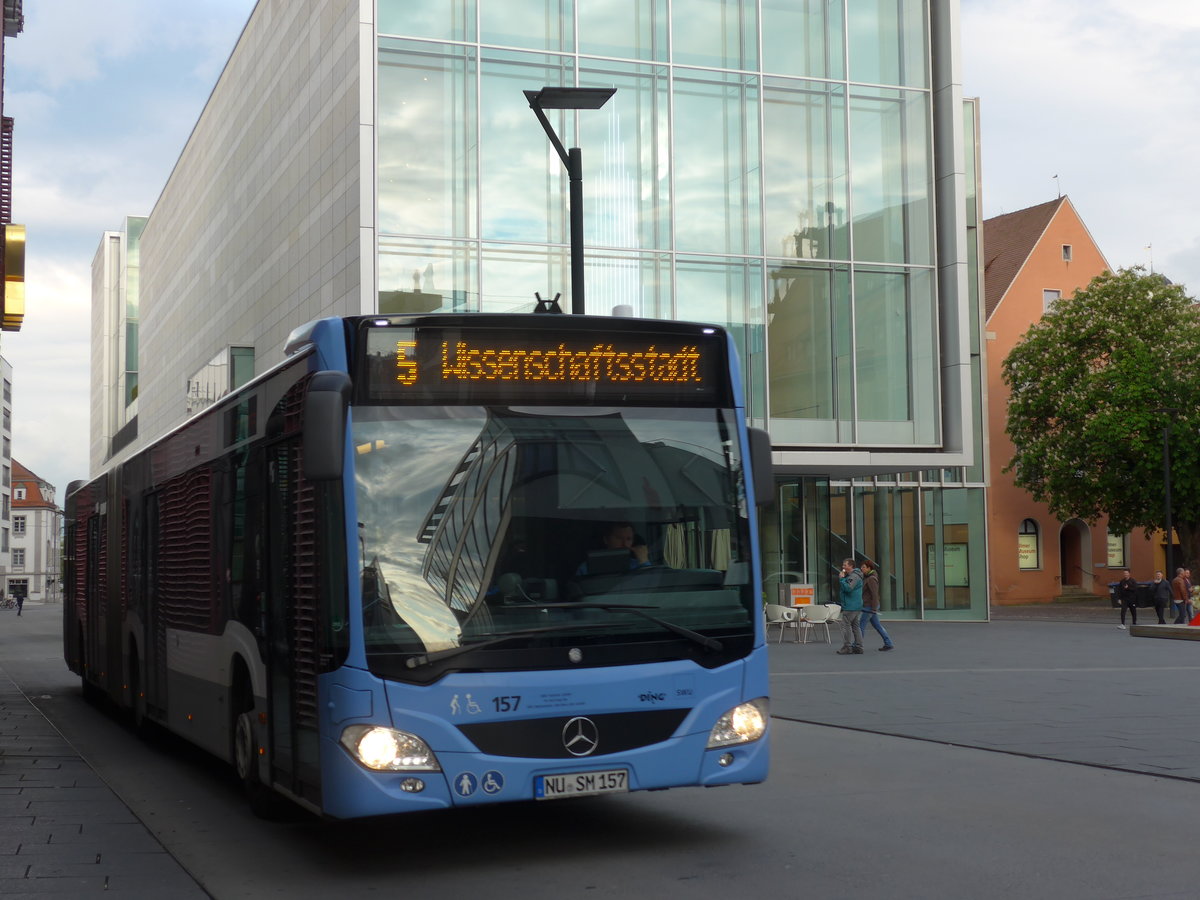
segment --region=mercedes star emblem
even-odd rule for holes
[[[598,728],[591,719],[584,717],[576,717],[569,720],[564,726],[562,734],[564,747],[571,754],[575,756],[587,756],[595,751],[599,741]]]

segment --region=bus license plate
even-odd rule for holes
[[[557,798],[628,792],[628,770],[624,769],[607,770],[538,776],[535,780],[535,797],[540,800],[556,799]]]

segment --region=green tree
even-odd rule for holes
[[[1098,275],[1087,287],[1062,300],[1028,330],[1003,363],[1003,377],[1010,390],[1006,430],[1016,449],[1006,469],[1017,483],[1061,519],[1077,517],[1091,523],[1107,513],[1114,534],[1165,527],[1164,430],[1169,425],[1172,523],[1180,541],[1183,559],[1172,561],[1178,567],[1200,561],[1200,315],[1182,287],[1136,267]]]

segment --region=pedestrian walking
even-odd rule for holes
[[[877,631],[884,643],[878,650],[883,651],[889,651],[894,649],[894,644],[879,618],[880,602],[880,589],[877,569],[870,560],[864,560],[859,567],[863,577],[863,589],[862,593],[863,609],[860,621],[860,629],[865,639],[869,625]]]
[[[1164,615],[1171,598],[1171,586],[1165,579],[1162,571],[1156,571],[1151,586],[1151,595],[1159,624],[1166,624]]]
[[[1130,570],[1124,569],[1122,578],[1117,584],[1115,590],[1115,596],[1121,608],[1119,629],[1125,630],[1126,611],[1128,611],[1133,625],[1137,625],[1137,615],[1136,598],[1138,586],[1138,582],[1132,578]]]
[[[1178,567],[1174,578],[1171,583],[1171,589],[1172,607],[1176,615],[1173,624],[1185,624],[1184,619],[1189,593],[1183,567]]]
[[[1192,580],[1192,576],[1190,568],[1185,568],[1184,571],[1186,598],[1185,603],[1185,613],[1183,619],[1183,624],[1190,624],[1195,614],[1195,608],[1194,603],[1196,588]]]
[[[844,559],[839,580],[840,588],[840,604],[842,608],[841,618],[843,633],[843,647],[836,652],[842,655],[863,653],[860,619],[863,605],[863,580],[861,571],[855,567],[852,559]]]
[[[25,596],[22,592],[19,591],[14,593],[17,607],[17,614],[19,617],[22,613]]]

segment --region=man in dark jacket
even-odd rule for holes
[[[1115,595],[1121,609],[1120,623],[1119,628],[1124,630],[1127,609],[1131,617],[1133,626],[1137,624],[1136,597],[1138,582],[1131,577],[1130,570],[1124,569],[1122,579],[1116,584]]]
[[[888,633],[883,626],[879,618],[880,600],[880,591],[878,573],[871,560],[864,560],[859,567],[863,577],[863,611],[860,620],[860,626],[864,639],[869,625],[874,627],[883,640],[883,646],[879,648],[882,652],[893,650],[894,645]]]
[[[1159,624],[1166,624],[1164,614],[1171,599],[1171,584],[1165,580],[1162,571],[1156,571],[1151,586],[1151,594]]]

